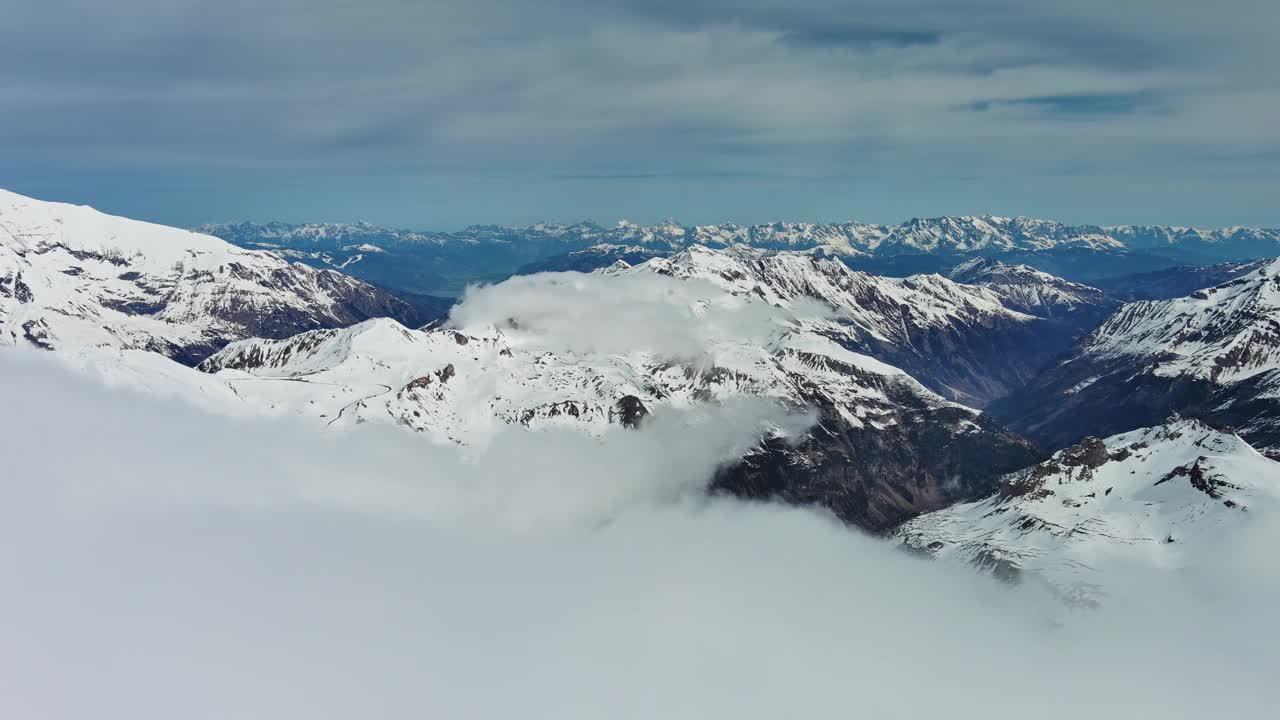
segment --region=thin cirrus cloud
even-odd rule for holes
[[[1000,0],[861,2],[601,2],[321,2],[223,3],[126,0],[109,8],[82,0],[60,0],[21,8],[0,29],[0,139],[8,168],[0,184],[39,178],[67,194],[79,177],[199,178],[233,176],[260,188],[286,177],[276,216],[303,215],[334,204],[332,197],[299,197],[324,181],[349,190],[339,207],[380,207],[374,190],[349,177],[389,176],[430,188],[417,217],[408,209],[385,222],[438,227],[441,208],[475,222],[528,220],[518,189],[548,215],[607,217],[632,207],[655,218],[702,207],[691,221],[762,220],[753,213],[847,219],[858,209],[880,207],[866,220],[899,221],[908,208],[932,214],[973,207],[952,176],[977,177],[987,192],[1016,205],[1027,181],[1064,164],[1091,167],[1094,181],[1114,189],[1141,177],[1166,183],[1174,166],[1186,190],[1235,172],[1228,157],[1275,151],[1277,46],[1260,30],[1280,20],[1273,4],[1241,0],[1213,4],[1155,2],[1044,4]],[[706,196],[682,205],[652,186],[669,176],[744,190],[740,202]],[[230,179],[214,183],[211,205],[238,193]],[[829,182],[840,191],[818,201],[804,181]],[[876,193],[876,186],[917,188],[918,200]],[[1065,211],[1088,216],[1088,203],[1064,193]],[[613,194],[580,191],[605,180],[619,189]],[[1235,197],[1228,205],[1265,214],[1252,200]],[[1199,214],[1216,220],[1212,193]]]

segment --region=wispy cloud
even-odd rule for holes
[[[1026,108],[1049,117],[1093,119],[1104,118],[1108,116],[1146,114],[1168,114],[1172,111],[1167,102],[1158,92],[1136,92],[1048,95],[975,102],[971,107],[975,110],[985,112],[995,108]]]

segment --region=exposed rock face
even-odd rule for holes
[[[389,316],[413,325],[419,321],[417,310],[390,294],[336,272],[319,270],[285,261],[269,253],[243,250],[209,236],[105,215],[86,207],[41,202],[0,190],[0,342],[29,344],[48,349],[95,347],[153,350],[186,364],[196,364],[232,340],[248,337],[280,338],[316,328],[343,327],[372,317]]]
[[[1266,453],[1280,453],[1280,438],[1276,419],[1280,414],[1280,288],[1280,266],[1275,261],[1233,281],[1174,300],[1137,302],[1124,306],[1061,361],[1048,368],[1024,388],[992,405],[990,411],[1019,431],[1051,448],[1062,447],[1088,434],[1112,434],[1159,423],[1173,413],[1200,418],[1221,427],[1234,427],[1244,438]]]
[[[619,423],[628,428],[638,428],[642,421],[649,413],[642,400],[634,395],[625,395],[616,402],[614,406]]]
[[[892,425],[884,428],[855,427],[843,422],[838,413],[822,408],[820,430],[807,436],[795,448],[781,441],[771,441],[738,465],[719,472],[713,487],[744,498],[776,500],[796,504],[825,506],[843,521],[873,532],[885,532],[915,516],[991,492],[999,475],[1038,461],[1044,455],[1023,439],[1006,431],[986,416],[976,416],[954,407],[903,410]]]

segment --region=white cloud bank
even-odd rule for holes
[[[519,341],[554,350],[607,353],[646,351],[665,357],[697,358],[717,343],[735,342],[747,345],[765,344],[785,330],[797,315],[754,298],[735,296],[708,281],[697,279],[677,279],[654,273],[603,275],[572,272],[553,272],[513,277],[497,284],[469,287],[461,302],[451,310],[450,323],[459,328],[498,326]],[[817,303],[799,302],[801,314],[824,315],[831,309]]]
[[[1112,597],[1102,611],[1074,614],[1030,590],[1012,590],[956,569],[915,560],[807,511],[700,499],[692,492],[716,462],[778,417],[749,409],[712,418],[684,417],[595,441],[547,433],[503,435],[483,457],[461,459],[389,428],[316,436],[282,423],[236,423],[180,406],[107,390],[15,355],[1,357],[0,490],[0,717],[135,720],[182,718],[686,718],[868,717],[1020,718],[1268,716],[1280,699],[1271,674],[1280,631],[1270,619],[1280,592],[1269,554],[1280,535],[1261,509],[1252,535],[1199,557],[1195,574],[1115,574]]]

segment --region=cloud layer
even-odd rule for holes
[[[0,419],[6,449],[0,509],[0,715],[47,718],[316,718],[384,717],[673,718],[815,716],[1014,718],[1264,716],[1280,699],[1269,674],[1278,637],[1269,617],[1280,592],[1270,550],[1278,537],[1274,517],[1261,511],[1251,532],[1206,550],[1184,573],[1151,575],[1139,568],[1108,574],[1112,597],[1100,612],[1072,613],[1031,589],[1012,590],[959,569],[917,560],[805,511],[689,497],[699,474],[758,431],[759,416],[746,411],[712,424],[685,423],[681,434],[659,426],[573,446],[565,435],[518,433],[504,437],[482,458],[453,457],[410,436],[367,428],[332,436],[305,433],[285,423],[238,424],[179,405],[107,390],[33,361],[6,355],[0,364],[0,389],[16,409]],[[591,480],[611,489],[599,504]]]
[[[754,298],[733,296],[707,280],[681,280],[650,272],[609,276],[571,272],[517,276],[495,285],[469,287],[460,303],[451,310],[449,322],[456,327],[500,328],[517,342],[556,351],[594,353],[650,352],[664,358],[698,359],[704,356],[718,343],[739,343],[750,347],[769,344],[794,324],[795,314]],[[814,303],[803,303],[799,311],[809,316],[821,316],[830,312]]]

